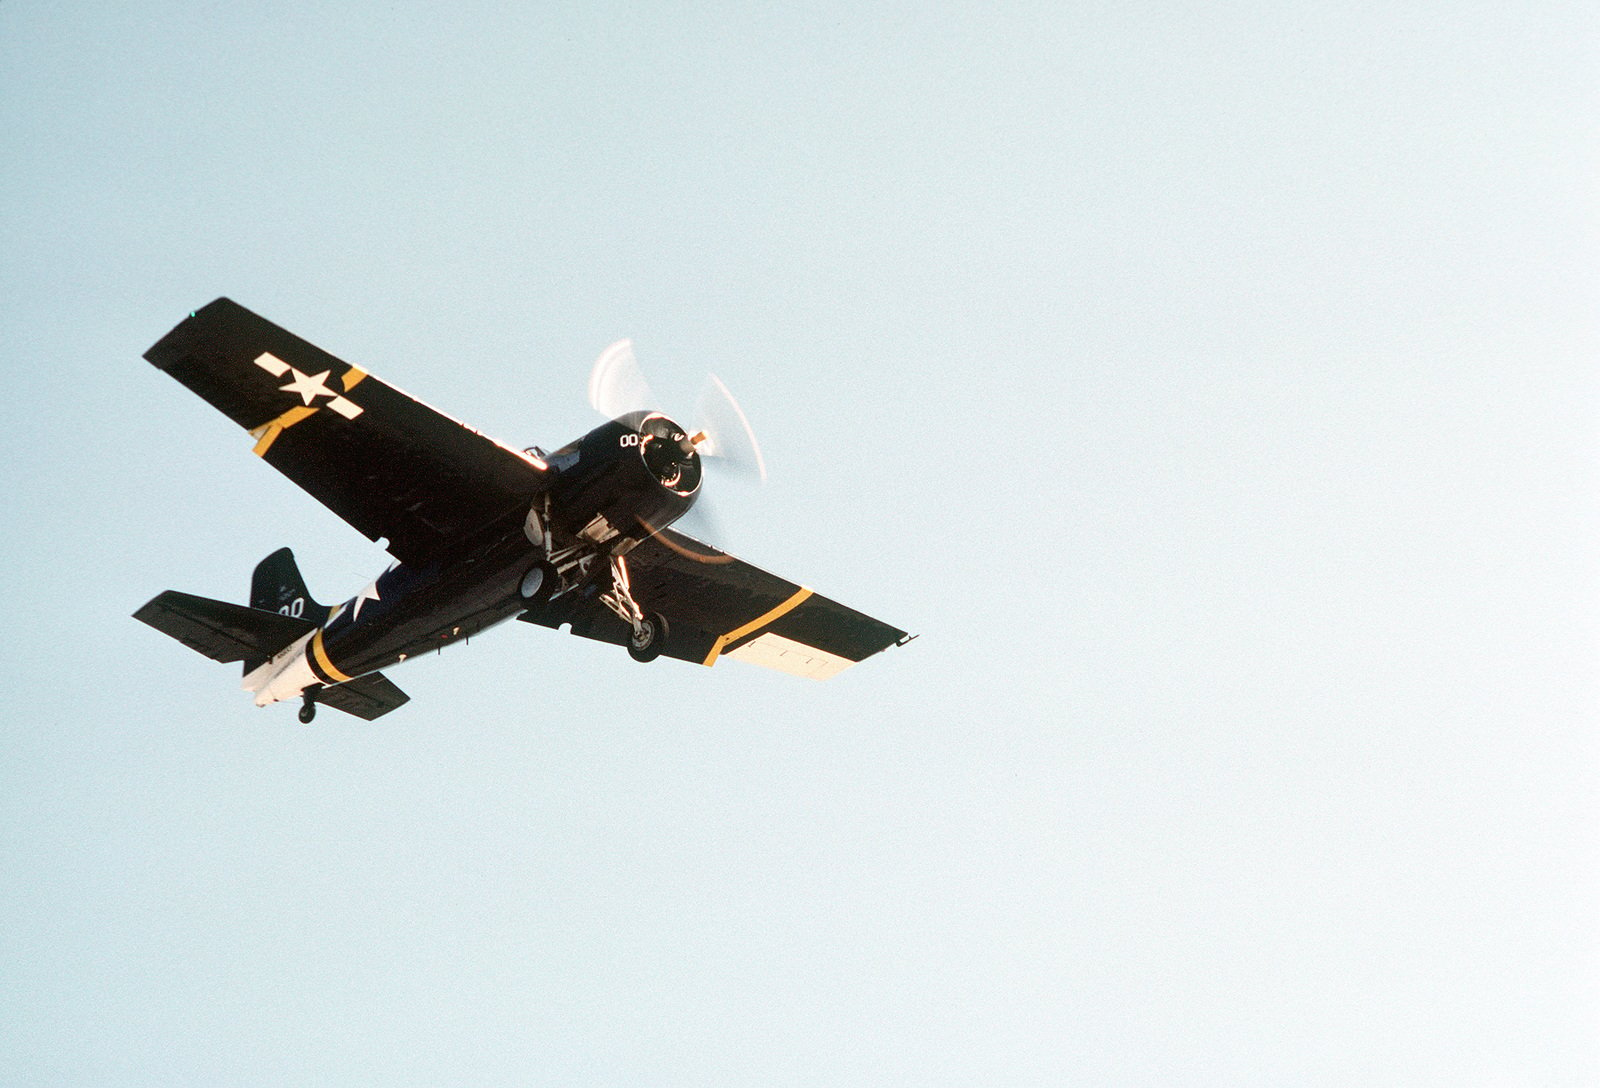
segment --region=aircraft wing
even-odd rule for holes
[[[633,596],[646,611],[661,613],[669,628],[664,655],[711,666],[724,656],[814,679],[827,679],[847,667],[907,638],[907,633],[668,528],[638,545],[627,557]],[[600,602],[592,588],[535,607],[518,618],[553,628],[570,623],[573,634],[621,645],[628,643],[629,627]]]
[[[527,504],[544,482],[545,470],[528,456],[496,442],[223,297],[192,314],[146,352],[144,357],[213,405],[256,438],[254,452],[373,541],[386,537],[389,552],[405,563],[421,562],[463,535]]]

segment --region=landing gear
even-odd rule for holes
[[[609,585],[598,593],[598,599],[631,629],[628,644],[629,654],[642,663],[652,660],[663,652],[668,634],[668,621],[658,613],[645,613],[633,596],[625,554],[612,553],[605,556],[607,566],[603,571],[596,562],[602,557],[591,544],[581,543],[550,552],[527,570],[518,586],[519,596],[528,607],[533,608],[577,591],[591,592],[590,586],[604,585],[609,574]],[[531,541],[540,536],[548,537],[547,522],[530,513],[528,534]]]
[[[644,613],[632,595],[625,557],[613,554],[609,558],[611,581],[611,589],[600,594],[599,599],[631,628],[628,650],[634,660],[648,662],[659,656],[665,645],[668,632],[667,621],[658,613]]]
[[[308,689],[303,696],[303,704],[298,713],[299,721],[303,724],[310,724],[314,719],[316,712],[315,694],[314,689]]]

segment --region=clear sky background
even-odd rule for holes
[[[1596,131],[1600,10],[1587,3],[490,4],[4,2],[0,7],[0,450],[7,468],[0,598],[0,1080],[9,1085],[1592,1085],[1600,1082],[1600,827]],[[381,723],[252,707],[236,676],[129,618],[163,588],[243,600],[255,561],[290,544],[318,597],[351,596],[388,558],[250,454],[250,439],[139,355],[192,309],[222,293],[506,442],[555,446],[587,430],[586,369],[605,344],[627,335],[673,410],[714,370],[736,391],[766,446],[770,486],[712,495],[728,548],[923,637],[821,685],[728,661],[711,671],[515,624],[392,674],[414,701]]]

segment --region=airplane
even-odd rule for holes
[[[514,619],[621,646],[640,663],[664,656],[712,667],[724,657],[821,680],[912,636],[671,528],[694,504],[701,490],[703,462],[721,444],[759,450],[732,398],[733,433],[719,439],[704,428],[693,433],[637,401],[645,394],[625,340],[603,353],[590,380],[591,403],[614,418],[554,452],[517,448],[483,435],[229,300],[222,297],[194,311],[143,356],[244,428],[255,441],[253,452],[393,556],[395,562],[352,598],[332,607],[314,601],[288,547],[267,556],[254,569],[248,605],[172,591],[159,593],[133,616],[218,663],[243,663],[243,686],[258,707],[299,698],[303,723],[323,704],[370,722],[410,699],[382,671]]]

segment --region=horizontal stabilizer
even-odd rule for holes
[[[316,627],[310,621],[240,605],[168,590],[158,595],[134,613],[134,617],[217,662],[264,661]]]
[[[380,673],[371,673],[346,682],[319,690],[316,695],[316,702],[353,715],[364,720],[372,721],[408,702],[410,697]]]

